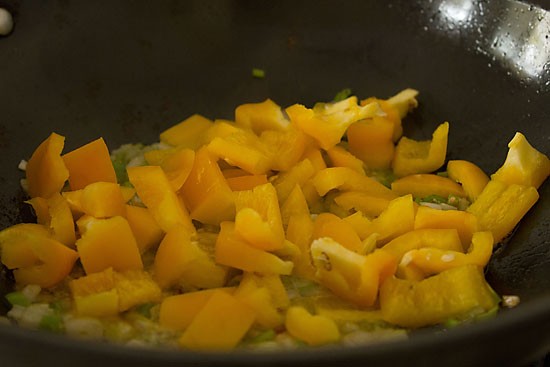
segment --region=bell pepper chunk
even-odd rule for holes
[[[251,190],[256,187],[268,183],[267,175],[252,175],[246,174],[246,175],[235,177],[226,177],[226,181],[228,185],[232,191],[236,191]]]
[[[163,131],[160,135],[160,141],[171,146],[178,146],[195,150],[200,147],[200,136],[208,129],[212,126],[212,121],[198,114],[194,114],[183,121]]]
[[[78,253],[53,238],[46,227],[38,224],[19,224],[0,231],[0,245],[2,249],[1,258],[2,263],[9,269],[13,269],[16,282],[21,285],[35,284],[45,288],[53,287],[62,281],[71,271],[78,257]]]
[[[459,252],[463,252],[463,247],[460,238],[456,229],[415,229],[415,230],[405,233],[389,242],[382,247],[386,251],[394,255],[396,259],[401,260],[402,257],[411,250],[423,248],[431,248]]]
[[[204,306],[194,318],[179,340],[179,343],[183,348],[195,350],[231,350],[238,344],[252,325],[255,319],[255,313],[245,304],[232,295],[222,291],[216,291],[208,300]]]
[[[509,149],[505,162],[491,177],[493,180],[497,180],[509,184],[517,184],[525,186],[531,186],[538,188],[546,179],[550,174],[550,161],[546,155],[540,152],[531,145],[523,134],[517,132],[508,145]]]
[[[114,273],[115,287],[119,299],[118,308],[119,312],[124,312],[135,306],[146,303],[160,302],[161,296],[161,290],[149,273],[143,270],[127,270],[129,271],[117,272]]]
[[[235,233],[244,239],[251,245],[258,248],[269,251],[273,251],[282,248],[285,235],[284,232],[279,204],[276,190],[270,182],[256,187],[252,190],[248,190],[237,192],[235,197],[235,201],[237,213],[235,220]]]
[[[327,153],[332,167],[347,167],[352,169],[356,171],[361,174],[365,174],[364,165],[363,161],[354,155],[344,148],[340,146],[336,145],[328,150]]]
[[[126,218],[135,238],[139,249],[142,254],[149,249],[158,245],[164,236],[164,232],[160,227],[149,210],[147,208],[126,204]]]
[[[300,185],[301,187],[315,174],[316,170],[311,161],[306,158],[295,165],[288,171],[280,173],[272,182],[277,191],[277,194],[280,202],[284,202],[288,197],[296,185]]]
[[[422,141],[417,141],[404,137],[400,139],[396,147],[392,167],[396,176],[401,177],[413,174],[426,173],[432,172],[437,170],[444,164],[446,155],[449,127],[449,123],[445,122],[437,127],[432,136],[432,140]]]
[[[81,189],[94,182],[106,182],[117,183],[117,178],[110,156],[108,148],[102,137],[72,151],[67,153],[62,156],[64,162],[69,172],[69,182],[71,190],[76,190]]]
[[[387,277],[394,274],[397,264],[395,257],[386,251],[379,249],[368,255],[361,255],[349,250],[330,238],[324,237],[313,241],[311,245],[311,257],[316,271],[315,276],[318,281],[340,297],[351,302],[364,307],[372,306],[377,298],[379,286]]]
[[[484,232],[476,232],[473,236],[471,246],[469,250],[466,254],[461,251],[444,250],[437,248],[432,248],[426,247],[412,250],[404,254],[398,268],[413,266],[427,276],[440,273],[448,269],[468,265],[475,265],[483,268],[488,262],[492,254],[493,246],[493,238],[491,232],[488,231]]]
[[[215,159],[209,152],[206,146],[196,152],[193,167],[186,181],[180,190],[180,194],[190,211],[191,218],[207,224],[219,225],[222,221],[233,220],[235,215],[235,204],[233,194],[224,177]]]
[[[239,105],[235,111],[235,123],[240,126],[250,129],[259,135],[264,131],[268,130],[283,131],[289,127],[290,121],[283,115],[281,107],[270,99],[266,99],[265,101],[258,103],[251,103]]]
[[[479,228],[482,232],[488,230],[492,232],[494,238],[495,244],[498,243],[511,232],[521,219],[538,200],[539,194],[534,186],[526,186],[515,184],[509,185],[503,182],[496,180],[490,180],[475,202],[468,207],[467,211],[473,214],[477,217]]]
[[[139,197],[151,212],[158,224],[165,232],[170,230],[173,225],[182,225],[191,231],[195,231],[187,210],[173,190],[171,185],[163,170],[158,166],[140,166],[138,167],[131,167],[127,169],[129,180],[135,188]]]
[[[450,160],[447,164],[447,171],[449,178],[461,184],[468,198],[471,202],[475,201],[486,185],[489,181],[489,177],[475,164],[464,160]]]
[[[37,216],[37,222],[51,228],[53,238],[70,247],[74,248],[76,239],[73,217],[71,210],[68,203],[62,195],[58,193],[55,193],[47,199],[36,197],[26,201],[31,204]]]
[[[410,88],[408,88],[401,91],[395,95],[387,99],[387,103],[397,110],[401,118],[404,118],[410,111],[418,106],[418,102],[415,97],[418,95],[418,91]]]
[[[303,341],[309,345],[314,346],[337,342],[341,337],[341,335],[337,325],[333,320],[327,317],[319,315],[311,315],[304,307],[298,306],[292,306],[287,311],[286,315],[285,326],[290,335],[291,335],[297,339]]]
[[[158,160],[155,164],[161,166],[171,184],[172,188],[175,192],[179,191],[182,186],[188,177],[194,162],[195,152],[190,149],[186,149],[178,148],[180,149],[175,149]],[[149,164],[151,164],[148,159]]]
[[[107,182],[95,182],[88,185],[83,189],[80,198],[80,205],[84,213],[97,218],[106,218],[116,216],[126,216],[126,210],[124,198],[119,185],[115,183]]]
[[[81,238],[77,240],[76,245],[84,271],[88,274],[102,271],[110,267],[117,271],[134,270],[141,270],[143,265],[139,250],[135,238],[129,225],[125,218],[118,216],[106,219],[98,219],[88,216],[84,216],[77,221],[81,234]]]
[[[371,225],[371,220],[360,211],[356,211],[356,212],[343,218],[344,221],[350,224],[357,234],[361,240],[365,240],[369,235],[368,231],[366,229]]]
[[[316,218],[314,222],[313,238],[314,240],[319,238],[328,237],[332,239],[351,251],[358,252],[362,246],[362,242],[358,235],[350,224],[332,213],[321,213]]]
[[[489,311],[497,305],[499,300],[495,293],[485,281],[482,269],[475,265],[467,265],[450,269],[420,281],[403,280],[392,277],[388,278],[382,285],[380,291],[380,306],[384,320],[392,324],[404,327],[414,328],[438,324],[452,318],[462,318],[472,316],[472,313],[481,313]]]
[[[377,116],[371,119],[359,121],[349,126],[347,133],[350,152],[360,159],[368,168],[373,170],[384,169],[390,169],[393,158],[395,149],[393,138],[395,124],[386,118]],[[401,126],[399,118],[399,128]]]
[[[461,185],[448,178],[433,174],[414,174],[403,177],[392,182],[391,187],[393,191],[399,195],[411,194],[416,198],[423,198],[432,195],[437,195],[446,198],[452,195],[462,197],[467,197]]]
[[[313,236],[314,224],[309,213],[307,214],[296,214],[290,216],[286,232],[287,238],[290,241],[298,247],[300,251],[296,258],[293,259],[294,266],[293,273],[308,279],[314,279],[315,269],[310,258],[310,248]]]
[[[264,147],[269,158],[271,169],[277,171],[286,171],[290,169],[299,161],[300,161],[309,143],[309,137],[301,131],[293,128],[290,128],[285,131],[275,131],[271,130],[265,131],[261,134],[260,139]]]
[[[284,227],[287,228],[289,221],[291,216],[296,215],[302,215],[300,214],[310,215],[309,207],[301,187],[297,184],[288,196],[281,206],[281,217]]]
[[[64,161],[61,157],[65,139],[64,137],[53,132],[46,140],[41,143],[33,153],[27,164],[26,171],[26,177],[28,186],[28,190],[30,197],[40,197],[47,198],[56,193],[60,192],[69,177],[69,172]]]
[[[293,266],[292,262],[284,261],[275,255],[254,247],[249,244],[235,233],[235,225],[231,222],[221,222],[221,229],[216,241],[215,254],[215,258],[217,263],[250,272],[257,272],[263,274],[283,274],[287,275],[291,273]]]
[[[327,150],[339,143],[347,128],[353,123],[368,117],[372,117],[381,112],[378,103],[371,103],[364,106],[358,106],[356,97],[352,96],[345,100],[339,102],[323,105],[319,108],[309,109],[302,105],[296,104],[287,108],[286,112],[290,119],[292,124],[315,139],[321,148]]]
[[[465,250],[469,247],[474,232],[478,232],[478,221],[476,216],[469,212],[460,210],[441,210],[428,207],[422,205],[418,207],[415,218],[414,229],[433,228],[433,229],[442,228],[451,228],[456,229]]]
[[[354,210],[359,211],[370,217],[378,217],[389,205],[392,199],[377,197],[364,192],[352,191],[348,191],[337,195],[334,199],[335,203],[345,210],[350,211]]]

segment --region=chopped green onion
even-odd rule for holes
[[[454,318],[450,318],[444,322],[444,327],[447,328],[453,328],[461,324],[462,323],[458,320]]]
[[[61,301],[55,301],[51,303],[50,302],[49,306],[54,312],[59,314],[63,312],[66,309]]]
[[[21,292],[13,292],[6,294],[6,296],[5,297],[12,306],[17,306],[15,305],[26,307],[30,305],[31,305],[31,301]]]
[[[447,203],[448,199],[443,197],[439,195],[437,195],[433,194],[435,195],[430,195],[426,197],[419,199],[420,202],[434,203],[437,204]]]
[[[256,78],[265,78],[265,74],[266,74],[264,70],[262,69],[257,68],[253,68],[252,71],[252,76]]]
[[[61,315],[57,314],[53,314],[49,315],[45,315],[40,322],[39,327],[40,329],[49,331],[54,332],[62,332],[63,330],[63,320]]]
[[[156,305],[153,303],[145,303],[140,305],[135,308],[135,311],[141,315],[147,318],[151,318],[151,309]]]
[[[117,182],[121,184],[128,181],[128,178],[126,168],[126,163],[123,161],[119,159],[113,159],[112,162],[116,174],[117,180]]]
[[[273,329],[269,329],[264,331],[263,331],[251,338],[249,340],[250,343],[260,343],[270,341],[276,338],[276,333]]]
[[[333,99],[332,103],[333,102],[338,102],[344,100],[352,95],[352,90],[349,88],[345,88],[338,92]]]

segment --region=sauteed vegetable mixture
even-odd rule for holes
[[[110,153],[102,137],[63,155],[64,137],[53,132],[20,167],[26,170],[25,186],[38,223],[19,223],[0,232],[1,263],[14,275],[16,290],[5,297],[13,306],[5,319],[29,327],[135,345],[154,345],[196,350],[226,350],[234,348],[282,348],[333,343],[356,344],[406,336],[408,330],[433,325],[447,326],[480,320],[497,312],[501,299],[486,282],[483,271],[496,245],[502,242],[539,198],[537,189],[550,174],[550,159],[530,145],[519,131],[510,141],[508,155],[500,168],[489,177],[473,161],[445,160],[450,123],[439,124],[428,141],[416,141],[403,136],[402,120],[417,104],[417,91],[407,89],[388,99],[347,97],[349,92],[330,103],[318,103],[311,109],[297,103],[283,110],[271,100],[237,106],[234,121],[208,119],[197,114],[160,133],[160,143],[149,146],[127,144]]]

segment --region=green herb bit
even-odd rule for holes
[[[135,308],[135,311],[141,315],[147,318],[151,318],[151,309],[156,305],[153,303],[145,303],[140,305]]]
[[[62,332],[64,327],[63,322],[62,316],[58,314],[52,314],[50,315],[45,315],[40,322],[39,327],[40,329],[58,333]]]
[[[15,292],[7,293],[5,297],[12,306],[21,306],[26,307],[30,306],[32,302],[21,292]]]
[[[345,88],[338,92],[333,99],[332,103],[333,102],[338,102],[344,100],[352,95],[352,90],[349,88]]]
[[[252,76],[256,78],[265,78],[266,73],[265,72],[263,69],[257,68],[253,68],[252,71]]]
[[[273,329],[269,329],[260,332],[249,339],[250,344],[251,343],[260,343],[274,340],[277,334],[276,333]]]
[[[445,203],[445,205],[448,201],[448,199],[443,197],[439,195],[437,195],[433,194],[435,195],[430,195],[426,197],[420,199],[419,201],[422,202],[432,203],[439,204]]]
[[[113,159],[112,162],[115,172],[117,178],[117,182],[121,184],[128,181],[128,178],[126,168],[126,163],[123,161],[119,159]]]
[[[451,319],[446,320],[443,325],[444,327],[449,329],[452,328],[453,328],[461,324],[461,321],[458,320],[454,318],[449,318]]]

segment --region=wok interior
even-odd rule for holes
[[[419,108],[404,121],[405,136],[428,139],[436,125],[447,120],[451,123],[448,159],[469,159],[491,174],[504,161],[508,142],[516,131],[522,131],[534,146],[548,154],[550,107],[550,47],[547,33],[550,16],[540,8],[512,1],[486,3],[473,0],[312,2],[224,1],[212,2],[194,1],[118,2],[98,4],[91,2],[16,2],[5,5],[15,14],[16,27],[12,35],[0,39],[0,70],[10,70],[0,74],[0,142],[1,202],[0,224],[2,228],[29,218],[29,210],[24,204],[17,166],[21,158],[28,158],[36,146],[53,131],[66,136],[66,151],[103,135],[111,149],[128,142],[155,142],[160,131],[197,112],[211,118],[232,118],[236,105],[271,98],[283,107],[299,101],[309,106],[318,101],[328,101],[342,88],[350,88],[360,97],[376,96],[385,98],[408,86],[420,90]],[[540,298],[550,293],[549,188],[548,182],[540,188],[542,200],[531,210],[508,243],[497,251],[487,270],[488,279],[498,293],[519,294],[524,301]],[[265,69],[265,79],[252,78],[251,68]]]

